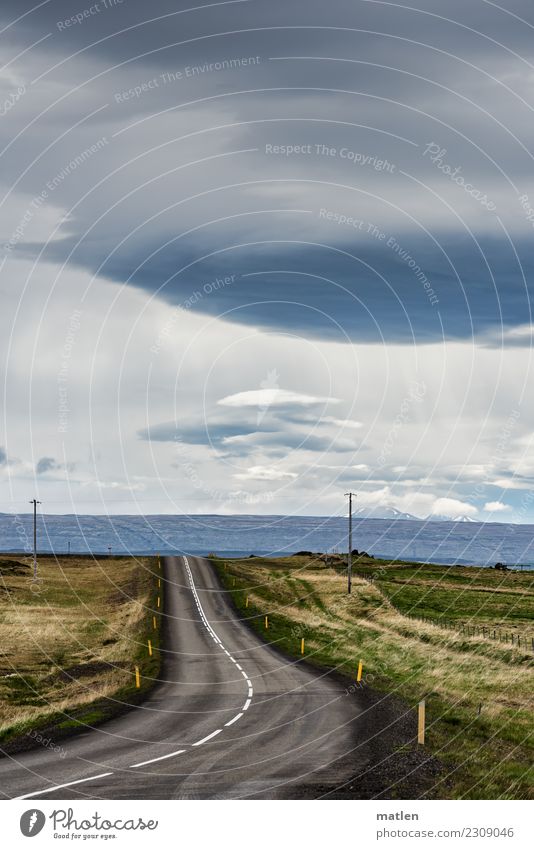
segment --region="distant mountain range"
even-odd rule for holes
[[[353,515],[354,518],[368,518],[391,519],[399,519],[419,521],[418,517],[408,513],[400,511],[394,507],[377,505],[373,507],[364,507],[354,510]]]
[[[369,518],[384,519],[443,522],[457,522],[473,523],[475,520],[465,515],[460,515],[453,517],[442,515],[432,514],[423,519],[406,512],[403,512],[393,507],[389,506],[378,505],[371,507],[362,507],[354,510],[353,515],[355,519],[365,519]]]
[[[453,518],[441,515],[434,515],[432,514],[427,517],[426,521],[439,521],[456,522],[473,523],[477,521],[465,515],[459,515]]]

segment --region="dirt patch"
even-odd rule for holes
[[[17,575],[28,575],[31,568],[29,564],[26,564],[20,561],[8,559],[0,559],[0,575],[8,575],[12,576]]]
[[[77,664],[67,668],[59,670],[51,675],[49,680],[58,681],[63,681],[68,682],[85,678],[97,677],[103,673],[107,673],[110,669],[121,668],[127,668],[128,664],[124,662],[104,662],[96,661],[82,664]]]

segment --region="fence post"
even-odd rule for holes
[[[419,702],[418,711],[418,744],[424,745],[425,741],[425,701],[424,699]]]

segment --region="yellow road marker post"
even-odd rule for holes
[[[303,637],[301,640],[301,654],[304,655],[304,653],[305,641]]]
[[[136,688],[140,688],[140,676],[139,667],[137,666],[135,666],[135,674],[136,684]]]
[[[268,617],[269,616],[265,616],[265,629],[268,629],[269,626]]]
[[[152,643],[150,639],[148,641],[148,650],[149,656],[152,656],[153,652],[152,647]]]
[[[425,701],[424,699],[419,702],[418,709],[418,744],[424,745],[425,741]]]
[[[361,659],[359,662],[357,674],[357,682],[359,682],[362,680],[363,666],[363,662]]]
[[[249,598],[247,595],[246,599],[246,603],[245,605],[247,609],[249,605]]]
[[[153,630],[157,630],[157,623],[156,618],[157,617],[153,616]]]
[[[160,596],[158,596],[157,601],[157,607],[160,608]]]
[[[158,588],[161,588],[161,579],[158,578]]]

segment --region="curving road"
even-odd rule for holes
[[[363,764],[357,748],[358,704],[354,697],[348,698],[342,684],[297,662],[290,662],[264,643],[235,616],[212,566],[205,559],[189,557],[168,557],[163,559],[164,592],[163,641],[164,648],[161,681],[141,705],[113,720],[63,742],[61,754],[44,748],[0,759],[0,797],[9,798],[77,799],[84,798],[120,799],[229,798],[313,798],[347,781]]]

